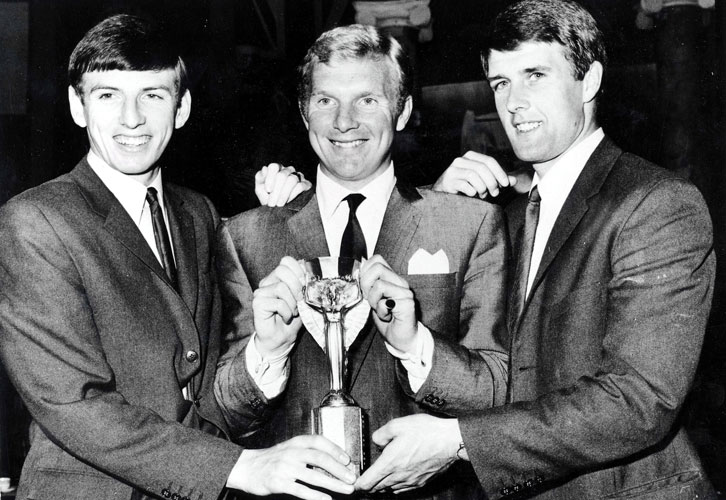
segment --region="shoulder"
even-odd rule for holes
[[[471,216],[479,218],[492,217],[496,218],[501,217],[503,212],[501,207],[487,201],[462,195],[439,192],[435,191],[428,187],[420,187],[415,189],[422,198],[415,204],[425,211],[432,211],[441,215],[454,217]]]
[[[212,202],[206,196],[191,189],[171,183],[164,183],[164,191],[175,201],[180,202],[185,209],[195,217],[200,217],[207,221],[212,222],[215,227],[219,224],[220,218]]]
[[[40,217],[53,218],[54,215],[77,211],[78,207],[85,206],[79,186],[66,174],[20,193],[8,201],[0,208],[0,219],[5,220],[27,219]]]

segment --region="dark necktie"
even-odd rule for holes
[[[526,292],[537,225],[538,223],[541,197],[540,197],[537,185],[530,191],[525,217],[518,260],[516,268],[513,295],[513,303],[515,314],[515,321],[522,312],[526,299]]]
[[[340,256],[352,258],[360,261],[363,258],[367,258],[367,249],[363,233],[359,222],[356,216],[356,210],[366,197],[358,193],[352,193],[343,199],[348,202],[349,208],[349,218],[342,237],[340,251]]]
[[[156,188],[148,187],[146,199],[149,204],[156,246],[163,266],[170,281],[174,288],[178,289],[177,273],[173,257],[172,248],[164,218],[158,199]]]

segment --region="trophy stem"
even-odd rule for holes
[[[355,404],[354,400],[347,393],[345,388],[346,366],[346,350],[344,342],[344,331],[341,312],[325,312],[325,343],[326,353],[329,363],[329,370],[330,390],[324,398],[322,402],[322,406],[346,406]]]

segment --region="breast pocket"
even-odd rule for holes
[[[413,291],[417,309],[417,319],[431,330],[439,334],[449,336],[454,339],[459,320],[459,309],[460,295],[457,290],[457,272],[444,274],[427,274],[405,275],[404,277]]]

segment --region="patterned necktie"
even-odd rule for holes
[[[513,295],[513,304],[515,313],[515,321],[519,317],[523,310],[527,295],[527,286],[535,237],[539,216],[541,198],[538,191],[538,187],[536,186],[531,190],[526,210],[525,219],[522,233],[521,244],[515,275]]]
[[[155,241],[162,265],[174,288],[178,289],[177,271],[174,262],[171,244],[169,237],[162,210],[158,200],[156,188],[148,187],[146,199],[150,208]]]
[[[356,216],[356,210],[365,198],[365,196],[354,192],[343,199],[348,202],[349,208],[349,218],[342,237],[340,251],[340,257],[349,257],[360,261],[363,258],[367,258],[367,248],[363,233],[359,222]]]

